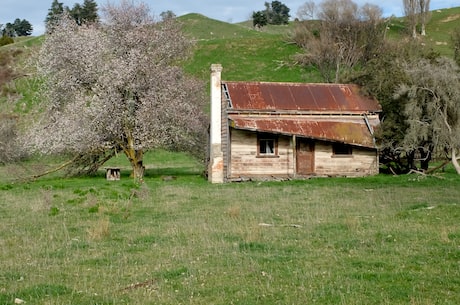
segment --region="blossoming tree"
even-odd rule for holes
[[[191,42],[183,36],[178,22],[173,18],[156,22],[145,4],[136,4],[127,0],[123,0],[118,6],[110,4],[103,8],[102,22],[78,26],[73,19],[64,15],[45,39],[39,58],[38,69],[44,80],[42,118],[32,130],[32,143],[38,151],[49,154],[66,153],[92,164],[92,169],[97,168],[117,152],[123,152],[130,162],[135,180],[141,180],[144,174],[143,155],[148,149],[163,148],[184,151],[198,151],[205,150],[207,119],[203,112],[203,88],[202,83],[187,76],[178,65],[189,53]]]

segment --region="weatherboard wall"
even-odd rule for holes
[[[332,143],[318,141],[315,145],[315,174],[321,176],[338,176],[355,177],[373,175],[378,174],[378,157],[376,149],[368,149],[360,147],[352,147],[352,151],[351,155],[334,155]]]
[[[230,133],[231,143],[230,148],[231,152],[228,179],[242,178],[279,177],[292,177],[294,174],[294,168],[293,151],[291,143],[291,137],[283,136],[278,136],[278,152],[277,156],[269,157],[261,157],[257,155],[257,133],[249,131],[230,129]]]
[[[257,155],[257,132],[243,130],[239,130],[230,128],[230,146],[229,163],[227,173],[227,179],[232,180],[286,178],[292,178],[299,177],[296,172],[296,154],[294,142],[294,137],[277,135],[277,155],[272,157],[261,157]],[[352,155],[334,155],[332,143],[321,141],[315,141],[314,148],[314,168],[311,176],[341,176],[354,177],[378,174],[378,158],[376,150],[355,146],[352,149]]]

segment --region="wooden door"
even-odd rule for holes
[[[315,148],[314,143],[312,140],[301,138],[297,138],[296,149],[296,166],[298,175],[308,175],[314,173],[314,150]]]

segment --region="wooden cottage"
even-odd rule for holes
[[[216,184],[231,181],[267,179],[296,178],[315,176],[364,176],[378,173],[378,153],[373,135],[375,129],[379,124],[379,114],[381,107],[376,100],[360,94],[358,86],[349,84],[285,83],[221,81],[222,65],[211,65],[211,116],[210,139],[210,160],[208,168],[208,180]]]

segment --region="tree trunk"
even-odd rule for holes
[[[415,150],[413,150],[407,153],[406,152],[407,164],[407,169],[405,170],[410,171],[412,169],[417,169],[416,165],[415,164]]]
[[[430,161],[431,161],[432,151],[431,146],[429,152],[422,148],[420,149],[419,150],[421,156],[420,165],[422,170],[426,172],[428,170]]]
[[[141,183],[143,180],[145,169],[144,165],[142,160],[136,160],[138,161],[134,164],[131,164],[133,169],[132,175],[135,181]]]
[[[136,183],[142,183],[143,181],[144,174],[145,168],[143,164],[143,150],[141,149],[136,149],[134,143],[134,139],[131,135],[127,135],[127,145],[123,149],[132,167],[132,176],[134,179]]]
[[[426,29],[424,21],[421,25],[421,36],[426,36]]]
[[[452,163],[458,175],[459,174],[460,176],[460,165],[456,156],[456,149],[454,148],[452,148]]]
[[[131,175],[137,183],[142,183],[144,175],[145,168],[143,164],[143,150],[141,150],[129,149],[129,155],[127,155],[128,158],[132,167],[132,173]]]

